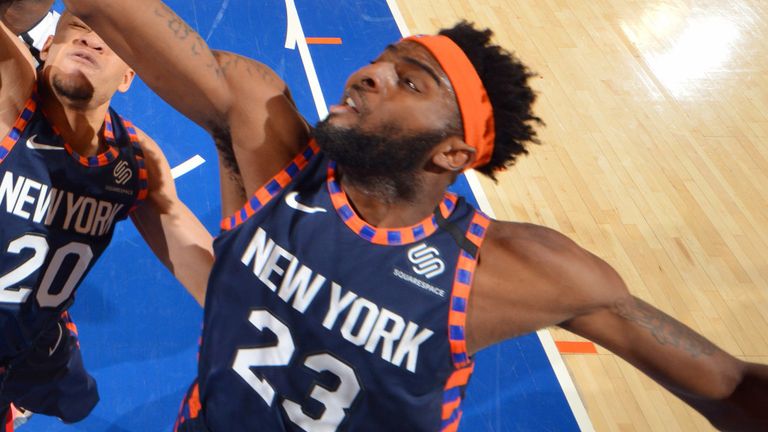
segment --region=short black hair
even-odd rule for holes
[[[513,165],[518,155],[527,154],[526,144],[531,143],[540,143],[533,125],[544,125],[543,121],[532,113],[532,106],[537,96],[528,83],[529,78],[536,76],[512,53],[490,42],[493,32],[489,29],[477,30],[472,23],[462,21],[453,27],[440,30],[439,34],[448,37],[462,49],[476,70],[487,92],[493,108],[495,125],[495,139],[492,159],[487,163],[474,169],[496,181],[495,172]]]

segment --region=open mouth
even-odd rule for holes
[[[344,100],[344,104],[349,107],[356,112],[359,112],[358,107],[358,105],[354,99],[347,92],[347,95]]]
[[[95,57],[85,51],[79,50],[80,51],[73,52],[70,57],[81,63],[84,63],[94,67],[98,66]]]
[[[354,89],[348,89],[345,93],[340,104],[331,106],[330,109],[330,113],[334,114],[353,113],[359,116],[360,112],[360,108],[362,107],[362,101],[356,93],[353,93]]]

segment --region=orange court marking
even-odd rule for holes
[[[342,44],[342,39],[338,37],[306,37],[306,42],[309,44],[337,45]]]
[[[556,341],[555,343],[557,347],[559,352],[563,354],[597,354],[597,350],[595,346],[592,342],[564,341]]]

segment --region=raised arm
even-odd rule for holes
[[[244,198],[264,184],[296,155],[306,145],[309,129],[293,105],[284,83],[267,67],[253,60],[229,53],[212,52],[200,36],[168,7],[158,0],[65,0],[66,6],[96,31],[139,75],[154,91],[176,109],[209,131],[216,142],[222,165],[228,171],[222,174],[223,213],[229,213],[244,202]],[[235,203],[227,202],[228,197],[239,195]],[[236,190],[239,183],[242,190]]]
[[[65,5],[68,10],[86,23],[159,95],[181,113],[210,131],[221,127],[231,106],[233,98],[231,90],[222,78],[222,70],[206,43],[180,18],[162,2],[150,0],[85,0],[65,0]]]
[[[700,412],[717,427],[728,430],[768,430],[768,367],[738,360],[673,318],[631,295],[620,277],[607,263],[581,248],[568,238],[552,230],[532,225],[504,223],[493,223],[482,250],[473,293],[469,304],[467,338],[471,349],[475,350],[507,338],[556,324],[599,344],[625,359]]]
[[[148,173],[149,189],[146,201],[131,214],[131,218],[138,230],[153,252],[185,287],[200,305],[204,305],[205,294],[208,278],[213,261],[212,236],[194,215],[178,198],[168,162],[155,142],[144,133],[138,130]]]
[[[0,19],[8,28],[13,33],[18,35],[29,30],[37,24],[46,14],[50,9],[55,0],[2,0],[0,3]]]
[[[34,60],[28,50],[17,36],[18,32],[8,27],[6,19],[19,16],[25,12],[34,12],[34,8],[29,8],[28,5],[39,3],[35,0],[17,1],[0,0],[0,138],[4,137],[9,131],[31,93],[35,80]],[[42,17],[45,12],[38,16],[31,13],[29,19],[24,21],[31,21],[31,25]]]

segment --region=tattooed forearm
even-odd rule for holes
[[[701,356],[710,356],[718,349],[709,341],[683,324],[639,299],[632,297],[627,299],[621,300],[614,304],[612,309],[623,318],[636,323],[649,331],[660,344],[676,347],[685,351],[695,358]]]
[[[168,27],[178,40],[182,41],[191,40],[190,51],[194,57],[199,56],[207,50],[207,45],[201,37],[184,21],[179,17],[165,4],[161,4],[160,7],[155,9],[155,15],[166,20]],[[213,69],[218,79],[223,75],[223,71],[215,61],[211,60],[205,67]]]

